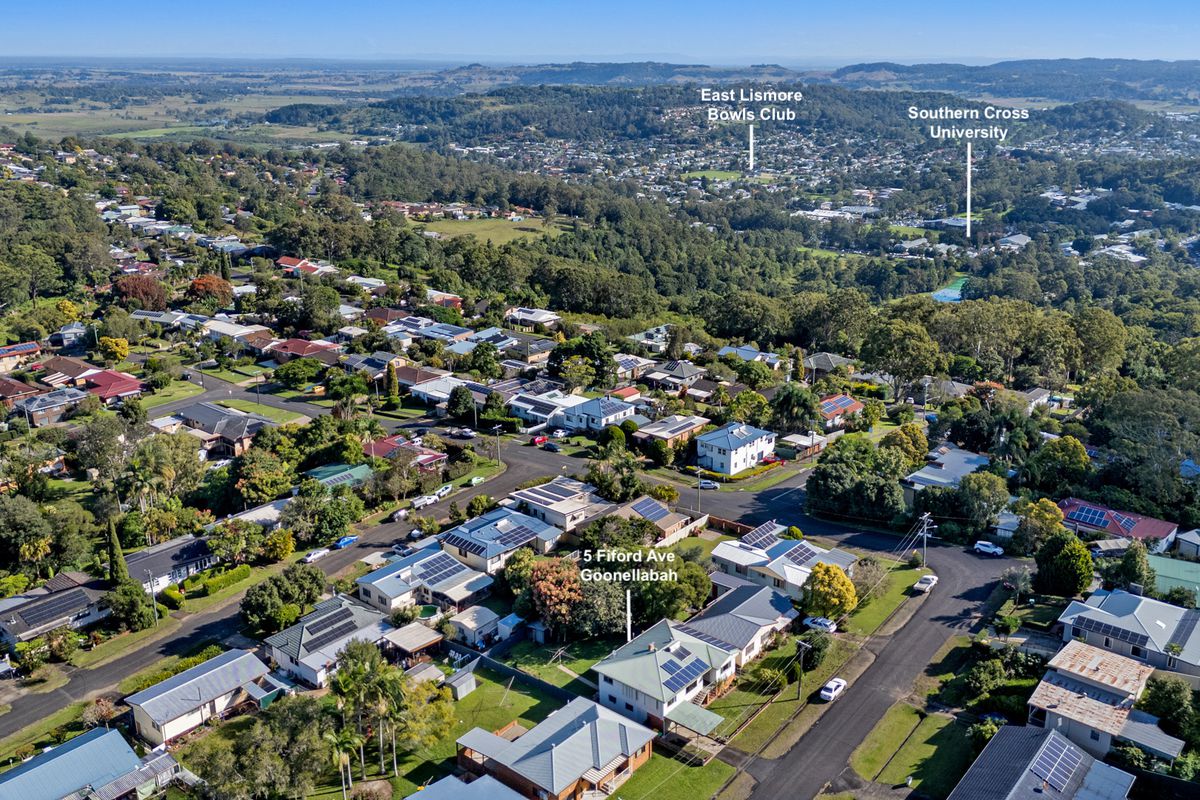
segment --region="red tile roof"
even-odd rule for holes
[[[336,345],[295,338],[289,338],[270,348],[270,352],[278,352],[299,357],[309,356],[313,354],[327,350],[336,349]]]
[[[113,370],[103,370],[87,376],[85,380],[88,387],[88,391],[107,401],[111,399],[140,393],[143,387],[142,383],[134,376]]]
[[[1140,539],[1164,539],[1179,528],[1177,523],[1167,521],[1130,512],[1116,511],[1101,505],[1071,497],[1058,502],[1058,506],[1065,516],[1063,524],[1069,528],[1104,532],[1118,537]]]

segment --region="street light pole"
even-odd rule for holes
[[[159,618],[157,608],[157,603],[154,591],[154,580],[152,572],[148,569],[144,570],[148,578],[149,584],[149,592],[151,599],[155,617],[155,626],[157,627],[159,623]]]
[[[498,424],[492,429],[496,436],[496,463],[497,467],[501,467],[500,446],[500,434],[502,426]]]
[[[931,513],[927,512],[921,516],[921,528],[920,533],[922,540],[922,566],[927,567],[927,545],[929,536],[938,527],[932,523]]]

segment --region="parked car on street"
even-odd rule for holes
[[[437,489],[434,494],[439,500],[445,498],[453,492],[453,486],[450,484],[444,484]]]
[[[358,535],[348,535],[340,538],[337,541],[334,545],[334,549],[343,549],[353,544],[358,541],[359,537]]]
[[[824,685],[820,692],[821,699],[827,702],[831,702],[837,699],[845,690],[847,686],[847,681],[840,678],[833,678]]]
[[[420,509],[433,504],[437,503],[440,498],[434,495],[423,495],[413,499],[411,504],[413,509]]]
[[[925,575],[918,579],[918,580],[913,587],[916,592],[928,593],[938,582],[938,577],[934,575]]]
[[[563,450],[559,445],[553,442],[547,442],[542,445],[543,449],[549,452],[559,453]]]
[[[544,444],[548,441],[548,437],[544,435],[536,435],[531,438],[530,443],[535,446],[540,446]]]
[[[569,435],[567,430],[561,428],[557,428],[552,432],[551,436],[556,439],[561,439],[566,437]]]
[[[837,624],[832,620],[822,617],[808,617],[803,620],[803,623],[806,627],[826,632],[831,634],[837,632]]]
[[[1004,549],[998,545],[988,541],[982,540],[976,542],[973,547],[974,552],[988,556],[999,557],[1004,555]]]
[[[455,432],[455,438],[464,439],[468,440],[476,438],[476,432],[470,428],[464,427]]]
[[[391,521],[396,522],[402,521],[408,517],[409,511],[408,509],[400,509],[391,515]]]
[[[704,479],[699,482],[700,489],[705,490],[719,490],[721,484],[712,480]]]
[[[467,483],[467,485],[473,487],[482,484],[485,480],[484,476],[475,476],[470,479]]]
[[[303,559],[304,563],[312,563],[329,554],[330,550],[326,548],[322,548],[309,552]]]

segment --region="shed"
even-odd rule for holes
[[[405,675],[414,683],[423,683],[428,682],[439,683],[443,682],[446,677],[440,668],[430,662],[425,662],[405,670]]]
[[[450,618],[450,622],[457,630],[459,639],[469,644],[480,645],[489,637],[496,633],[499,616],[493,611],[483,606],[472,606]]]
[[[446,679],[444,685],[450,688],[453,699],[460,700],[474,691],[477,686],[474,672],[481,660],[477,657]]]
[[[523,618],[516,614],[515,612],[497,621],[497,637],[501,640],[506,639],[513,635],[524,622]]]
[[[536,620],[528,625],[529,637],[532,641],[538,644],[545,644],[549,635],[549,631],[545,623],[540,620]]]

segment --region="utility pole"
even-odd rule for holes
[[[932,522],[931,514],[927,512],[920,517],[921,527],[919,534],[922,539],[922,566],[928,566],[927,559],[927,545],[929,536],[937,530],[937,526]]]
[[[496,459],[497,467],[501,467],[500,448],[500,435],[502,428],[498,423],[493,429],[496,437]]]
[[[149,582],[149,592],[151,599],[155,617],[155,626],[157,627],[159,623],[159,618],[157,608],[157,603],[154,591],[154,580],[153,575],[148,568],[145,572]]]

